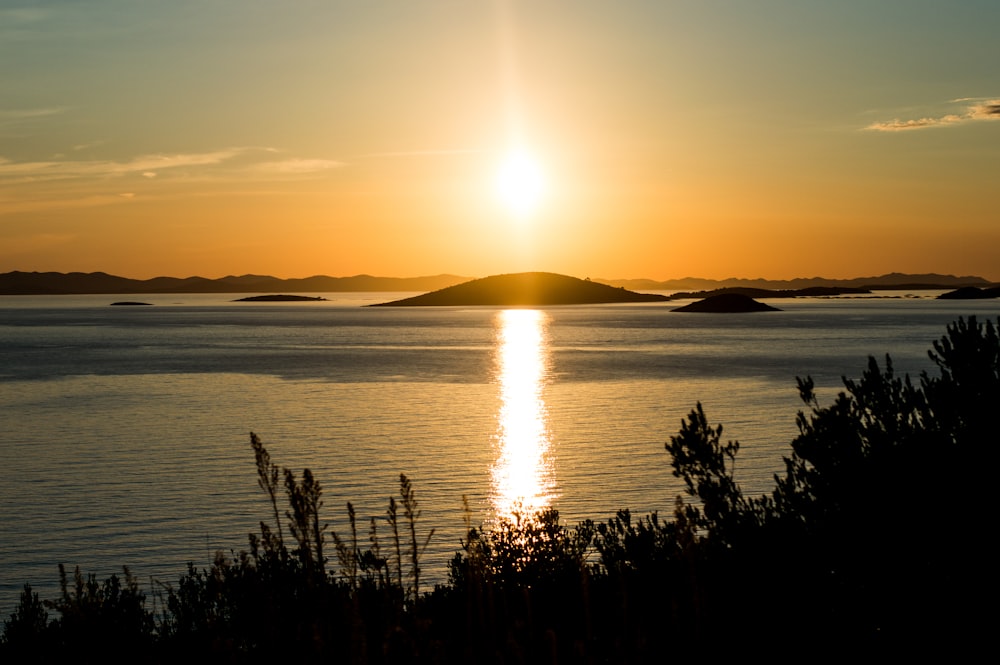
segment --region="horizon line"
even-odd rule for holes
[[[300,277],[286,277],[250,272],[239,274],[230,273],[219,277],[207,277],[203,275],[190,275],[182,277],[162,274],[151,277],[131,277],[100,270],[85,271],[75,270],[66,272],[55,270],[23,270],[16,269],[1,273],[0,277],[15,274],[54,275],[83,275],[90,276],[97,275],[142,282],[164,279],[181,281],[199,279],[211,281],[255,278],[288,281],[316,279],[334,279],[338,280],[363,278],[401,280],[412,280],[450,277],[473,280],[499,275],[538,272],[546,272],[554,274],[567,274],[548,270],[527,270],[495,273],[488,275],[476,276],[445,272],[407,276],[381,275],[365,272],[348,275],[333,275],[318,273]],[[661,279],[649,277],[577,277],[599,282],[683,282],[690,281],[713,282],[788,282],[821,280],[839,282],[896,277],[936,277],[960,280],[964,279],[995,283],[995,281],[981,275],[928,272],[915,273],[896,271],[891,271],[875,275],[863,275],[852,277],[800,276],[789,278],[763,277],[743,277],[731,276],[723,278],[702,277],[691,275]]]

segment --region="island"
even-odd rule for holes
[[[368,306],[379,307],[440,306],[499,306],[503,307],[658,302],[670,300],[667,296],[658,294],[644,294],[591,281],[548,272],[526,272],[497,275],[474,280],[409,298]]]
[[[780,309],[761,303],[746,295],[734,293],[726,293],[712,296],[684,306],[673,309],[672,312],[732,313],[737,313],[771,311],[781,311]]]
[[[990,299],[1000,297],[1000,286],[988,288],[980,288],[973,286],[967,286],[939,295],[938,299],[970,300],[971,299]]]
[[[151,306],[151,303],[135,301],[120,301],[111,303],[111,306]]]
[[[234,300],[233,302],[303,302],[328,301],[323,297],[315,297],[296,295],[274,294],[270,295],[251,296]]]

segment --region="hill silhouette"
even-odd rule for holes
[[[979,288],[972,286],[964,287],[939,295],[937,299],[954,299],[958,300],[977,299],[987,299],[1000,297],[1000,287],[984,288]]]
[[[530,306],[580,304],[627,303],[666,301],[668,297],[655,294],[644,294],[559,274],[542,272],[527,272],[492,276],[471,281],[413,297],[371,306]]]
[[[319,275],[303,278],[282,279],[270,276],[249,274],[212,279],[196,276],[181,278],[163,276],[144,280],[126,278],[101,272],[86,273],[30,272],[15,271],[0,274],[0,295],[109,294],[334,292],[412,291],[425,292],[463,283],[472,278],[447,274],[407,278],[381,277],[362,274],[348,277],[333,277]],[[703,297],[723,289],[757,289],[797,291],[819,286],[836,288],[885,289],[953,289],[965,286],[991,287],[995,285],[981,277],[973,276],[956,277],[951,275],[892,273],[884,276],[837,280],[818,278],[786,280],[740,279],[713,280],[696,278],[662,281],[646,279],[611,280],[595,278],[594,282],[636,291],[666,290],[687,292],[674,297],[694,296]],[[801,292],[787,295],[820,295]]]
[[[755,288],[773,290],[796,290],[814,287],[856,288],[874,290],[912,289],[916,290],[954,288],[965,286],[989,287],[991,283],[983,277],[970,275],[964,276],[946,275],[934,273],[913,274],[905,273],[890,273],[885,275],[844,279],[833,279],[820,277],[800,278],[785,280],[765,279],[729,278],[720,280],[691,277],[661,281],[646,279],[610,279],[598,278],[597,281],[630,289],[681,291],[698,291],[704,293],[725,288]]]
[[[131,279],[100,272],[91,273],[23,272],[15,271],[0,275],[0,295],[108,294],[209,293],[276,293],[292,291],[315,292],[429,291],[460,283],[469,278],[452,275],[443,275],[407,278],[379,277],[368,275],[358,275],[350,277],[331,277],[319,275],[305,278],[283,279],[262,275],[229,276],[217,279],[209,279],[196,276],[184,278],[158,277],[146,280]]]
[[[232,302],[303,302],[326,301],[328,299],[318,296],[314,297],[297,295],[277,294],[263,295],[246,297],[235,300]]]
[[[735,293],[725,293],[711,296],[702,300],[670,310],[676,312],[737,313],[767,311],[780,311],[779,309],[757,301],[747,295]]]
[[[852,287],[837,287],[815,286],[796,289],[782,289],[778,290],[761,288],[741,287],[724,287],[707,291],[687,292],[676,292],[670,295],[672,299],[702,298],[726,294],[738,294],[753,298],[785,298],[808,297],[824,297],[846,295],[856,295],[871,294],[872,290],[868,288]]]

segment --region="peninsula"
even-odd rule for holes
[[[670,300],[667,296],[656,294],[644,294],[559,274],[543,272],[527,272],[492,276],[467,282],[421,295],[371,306],[525,306],[620,303],[660,302]]]

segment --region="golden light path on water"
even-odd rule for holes
[[[500,393],[500,406],[496,439],[496,458],[492,470],[491,502],[496,518],[512,518],[515,513],[530,515],[551,505],[555,490],[555,482],[544,398],[543,394],[549,367],[547,328],[549,316],[543,311],[520,309],[498,311],[494,324],[497,338],[496,354],[497,374]]]

